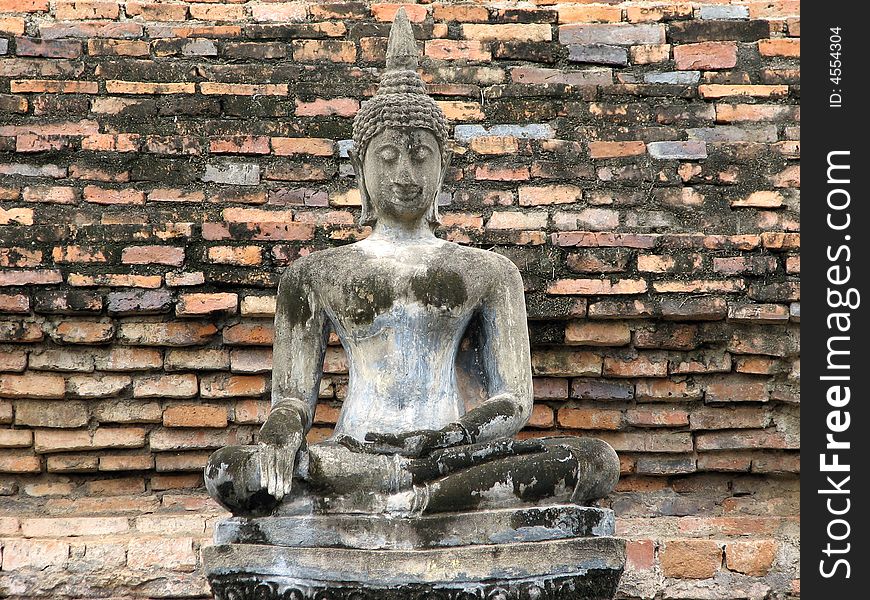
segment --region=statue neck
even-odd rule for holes
[[[433,230],[424,218],[414,222],[405,222],[379,217],[375,224],[372,232],[368,237],[373,240],[380,240],[402,242],[413,242],[415,241],[426,242],[438,239],[435,235]]]

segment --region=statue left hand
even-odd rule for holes
[[[366,441],[373,442],[373,445],[369,447],[371,451],[384,454],[398,454],[409,457],[419,457],[424,456],[436,450],[458,445],[470,443],[463,427],[454,425],[450,425],[440,430],[418,430],[399,434],[381,433],[368,433],[365,437]]]

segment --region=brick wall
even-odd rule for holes
[[[361,3],[0,0],[0,596],[40,594],[79,597],[197,597],[206,595],[197,552],[222,514],[202,491],[200,471],[210,451],[224,444],[251,443],[268,409],[275,290],[280,271],[300,255],[366,235],[355,224],[359,201],[345,149],[359,101],[374,92],[394,5]],[[624,597],[689,599],[780,598],[798,595],[799,169],[799,7],[797,1],[532,3],[440,3],[409,5],[431,90],[452,122],[457,151],[444,193],[444,238],[501,252],[516,262],[526,279],[537,405],[526,436],[562,432],[606,438],[621,454],[623,479],[606,504],[617,510],[619,534],[630,539]],[[327,355],[314,439],[328,435],[346,389],[346,364],[335,339]]]

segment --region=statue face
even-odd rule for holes
[[[442,181],[442,170],[441,151],[436,138],[431,131],[421,128],[403,128],[388,128],[373,137],[368,144],[362,164],[363,176],[362,180],[373,209],[377,217],[386,216],[404,222],[411,222],[423,218],[433,203]]]

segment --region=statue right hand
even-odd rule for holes
[[[261,485],[274,497],[279,501],[291,491],[298,451],[305,446],[305,439],[301,424],[298,419],[289,418],[279,413],[272,413],[260,431],[258,449]]]

